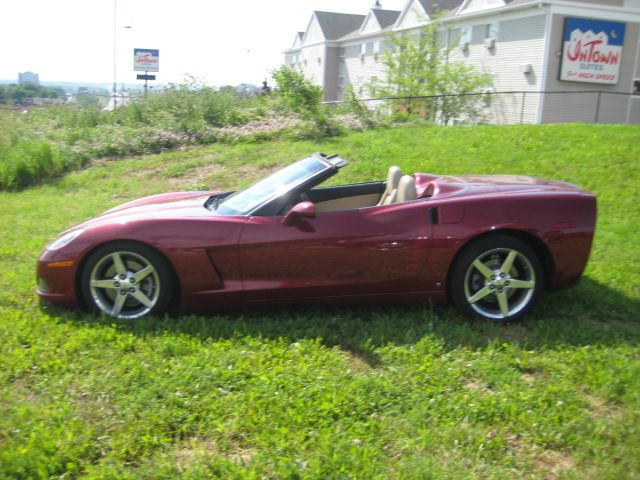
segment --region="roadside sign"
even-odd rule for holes
[[[144,81],[156,80],[156,76],[155,75],[137,74],[137,80],[146,80]]]
[[[146,49],[134,48],[134,71],[153,72],[159,72],[159,50],[155,49]]]
[[[591,19],[566,17],[565,20],[564,39],[562,54],[562,62],[560,72],[560,80],[578,82],[608,84],[615,84],[619,83],[621,63],[625,32],[625,23]]]

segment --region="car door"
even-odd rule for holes
[[[241,233],[239,245],[244,292],[248,301],[258,301],[282,298],[293,299],[338,296],[399,294],[427,290],[416,281],[427,259],[431,228],[426,204],[420,200],[404,204],[319,213],[315,218],[301,220],[290,227],[283,224],[283,216],[250,216]]]

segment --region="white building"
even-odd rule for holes
[[[493,77],[493,92],[518,92],[491,96],[488,108],[488,120],[498,123],[541,123],[570,121],[640,123],[640,95],[630,95],[640,92],[640,0],[437,0],[413,0],[409,0],[402,11],[382,10],[378,3],[365,15],[314,11],[304,32],[297,32],[292,47],[285,51],[285,64],[298,69],[324,89],[324,101],[340,101],[348,84],[358,93],[367,97],[366,85],[386,78],[381,57],[385,36],[418,28],[430,19],[438,9],[447,11],[443,21],[451,27],[446,41],[455,46],[451,54],[453,60],[462,60]]]
[[[18,83],[21,85],[26,83],[30,83],[34,84],[39,85],[39,76],[37,73],[33,73],[33,72],[28,71],[26,72],[22,72],[18,74]]]

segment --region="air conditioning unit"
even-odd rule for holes
[[[484,45],[486,49],[494,49],[495,47],[495,38],[488,38],[484,40]]]
[[[531,73],[532,73],[532,65],[530,64],[520,64],[520,69],[523,74],[527,75]]]

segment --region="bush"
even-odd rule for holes
[[[102,111],[97,103],[70,104],[20,110],[8,109],[0,110],[0,189],[18,189],[85,163],[92,158],[125,156],[159,152],[183,145],[199,145],[222,141],[262,141],[282,135],[316,139],[340,134],[343,129],[333,111],[322,104],[322,90],[299,73],[285,67],[274,73],[279,88],[275,94],[249,97],[236,93],[233,88],[212,89],[193,79],[179,85],[172,85],[164,91],[137,98],[113,111]],[[348,130],[352,122],[344,124]]]
[[[40,179],[48,177],[63,172],[67,166],[59,152],[46,141],[21,141],[0,153],[0,189],[19,189],[29,185]]]
[[[280,101],[281,105],[287,110],[298,115],[303,119],[313,122],[313,126],[308,129],[311,137],[321,137],[337,135],[340,131],[329,110],[321,104],[322,96],[322,89],[302,74],[287,66],[283,66],[272,74],[277,86],[276,96]]]

